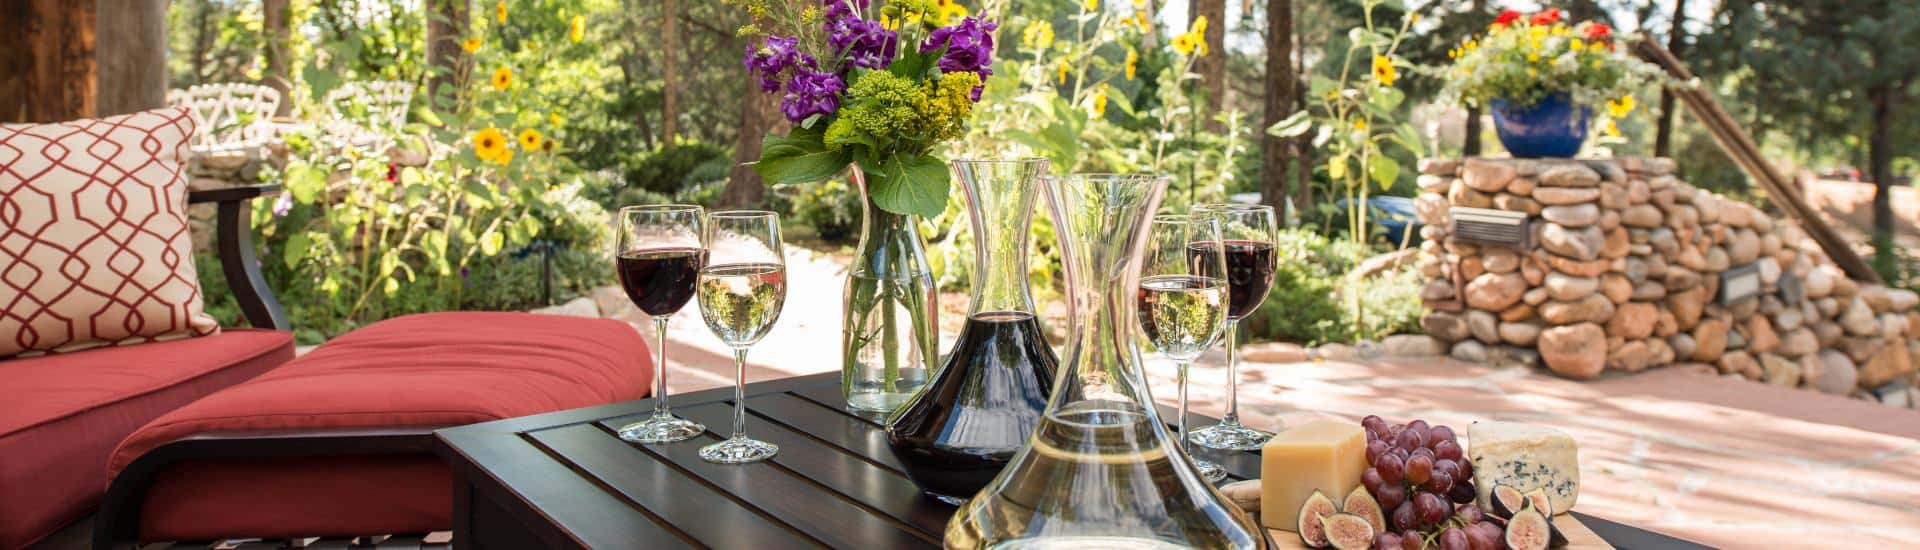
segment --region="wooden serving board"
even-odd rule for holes
[[[1554,525],[1570,543],[1561,550],[1610,550],[1614,548],[1582,523],[1570,515],[1565,514],[1554,517]],[[1276,543],[1275,550],[1304,550],[1309,549],[1294,532],[1269,529],[1269,533]]]

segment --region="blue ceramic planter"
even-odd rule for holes
[[[1530,107],[1517,107],[1501,99],[1491,99],[1491,105],[1498,137],[1507,150],[1516,158],[1571,158],[1579,152],[1587,137],[1592,109],[1585,106],[1575,106],[1566,93],[1547,95]]]

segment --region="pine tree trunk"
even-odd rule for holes
[[[148,0],[97,0],[96,34],[97,94],[95,109],[96,117],[130,113],[164,107],[167,87],[166,62],[166,3]]]
[[[25,46],[24,50],[0,56],[0,121],[19,122],[56,122],[93,116],[96,90],[95,21],[95,2],[70,3],[65,0],[11,0],[0,4],[0,27],[16,33],[11,43]]]
[[[1676,99],[1670,90],[1663,87],[1661,93],[1659,117],[1657,121],[1654,154],[1658,157],[1672,157],[1672,134],[1675,117]],[[1682,58],[1685,41],[1685,12],[1686,0],[1676,0],[1672,18],[1667,49],[1677,58]]]
[[[1484,108],[1477,106],[1469,106],[1466,110],[1462,151],[1463,157],[1471,157],[1483,155],[1483,131],[1482,118],[1484,114]],[[1482,17],[1490,16],[1486,12],[1485,0],[1474,0],[1472,6],[1473,13],[1477,16]]]
[[[290,116],[293,104],[292,91],[290,28],[291,22],[290,0],[264,0],[262,8],[264,37],[263,54],[267,67],[263,83],[281,92],[281,101],[275,113],[279,117]],[[430,38],[429,53],[433,53]],[[431,36],[431,25],[428,32]]]
[[[664,61],[664,86],[662,96],[662,141],[664,149],[671,149],[677,144],[678,108],[676,98],[678,87],[677,63],[679,55],[679,38],[678,4],[677,0],[663,0],[664,35],[662,54]]]
[[[1268,128],[1295,113],[1296,93],[1294,86],[1297,76],[1292,63],[1293,25],[1292,0],[1269,0],[1267,5],[1266,72],[1264,101],[1265,117],[1261,129]],[[1262,201],[1284,215],[1290,190],[1291,139],[1267,134],[1262,131]]]
[[[204,83],[209,76],[206,71],[207,58],[214,39],[214,32],[211,28],[212,21],[210,14],[214,9],[211,5],[211,0],[196,0],[197,8],[193,49],[191,62],[192,72],[192,81],[188,84],[197,84]]]
[[[1876,268],[1887,278],[1893,265],[1893,242],[1894,219],[1891,209],[1890,195],[1894,184],[1891,164],[1893,155],[1892,126],[1897,123],[1893,96],[1898,92],[1890,85],[1884,84],[1870,88],[1868,94],[1873,106],[1873,124],[1869,141],[1869,165],[1875,189],[1873,201],[1873,219]]]
[[[721,204],[727,207],[749,208],[761,205],[764,200],[766,188],[763,178],[746,163],[757,161],[762,151],[762,140],[780,120],[774,95],[762,93],[755,79],[743,79],[739,131],[734,148],[734,165],[730,171],[728,181],[722,193]]]
[[[1224,0],[1190,0],[1190,21],[1204,16],[1208,22],[1203,35],[1207,54],[1195,60],[1195,70],[1201,77],[1198,87],[1202,95],[1202,108],[1198,109],[1198,114],[1206,119],[1204,126],[1208,131],[1216,134],[1225,133],[1225,125],[1214,117],[1215,113],[1225,110],[1227,89],[1226,74],[1226,54],[1224,46],[1224,31],[1227,26],[1225,19]]]
[[[459,43],[466,38],[470,24],[471,0],[428,0],[432,7],[427,12],[427,50],[429,69],[432,75],[428,82],[427,96],[433,99],[433,106],[437,109],[449,109],[457,103],[464,77],[468,72],[467,57]]]

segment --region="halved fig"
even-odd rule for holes
[[[1512,487],[1504,485],[1496,484],[1490,492],[1489,498],[1493,515],[1502,518],[1511,518],[1526,504],[1527,499],[1523,493]]]
[[[1377,532],[1384,531],[1386,527],[1385,515],[1378,502],[1368,493],[1364,487],[1357,487],[1345,497],[1341,512],[1356,515],[1366,520],[1371,527]]]
[[[1510,550],[1545,550],[1551,547],[1553,527],[1545,516],[1528,506],[1516,512],[1507,525],[1504,538]]]
[[[1375,541],[1375,530],[1365,519],[1355,514],[1339,513],[1323,517],[1323,528],[1326,539],[1336,550],[1365,550],[1371,548]]]
[[[1537,488],[1523,493],[1527,500],[1531,502],[1534,508],[1544,516],[1549,518],[1553,517],[1556,513],[1547,494],[1544,489]]]
[[[1297,518],[1297,530],[1304,544],[1313,548],[1326,548],[1329,542],[1323,522],[1326,517],[1337,514],[1338,510],[1331,499],[1317,489],[1302,505]]]

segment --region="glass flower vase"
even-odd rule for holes
[[[861,194],[863,211],[861,238],[849,269],[843,299],[842,382],[848,409],[862,413],[888,415],[900,407],[925,384],[938,351],[937,290],[927,258],[923,237],[911,216],[882,210],[872,201],[865,174],[856,167],[849,175]]]
[[[923,389],[887,420],[888,449],[901,461],[909,478],[925,492],[941,500],[956,504],[978,492],[1003,469],[1026,442],[1044,412],[1057,368],[1057,357],[1043,337],[1027,280],[1029,231],[1038,187],[1049,166],[1045,159],[1017,160],[965,160],[952,162],[954,177],[966,197],[975,250],[967,319],[951,352]]]
[[[957,511],[946,527],[943,544],[948,548],[1267,548],[1273,545],[1253,518],[1228,501],[1191,467],[1156,411],[1145,380],[1143,362],[1134,338],[1140,259],[1149,221],[1167,184],[1163,177],[1125,176],[1064,176],[1045,185],[1065,272],[1071,330],[1046,410],[1028,443],[996,478]]]

